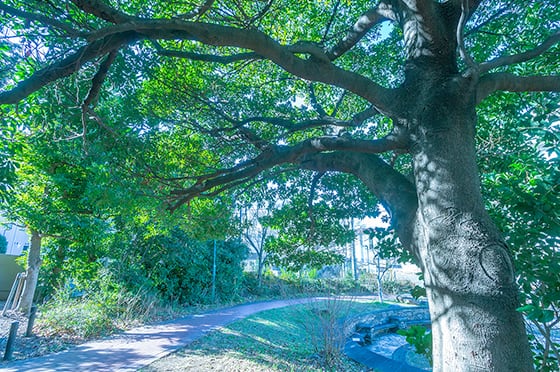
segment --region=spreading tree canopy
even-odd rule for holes
[[[493,371],[532,370],[532,363],[519,303],[510,247],[488,215],[480,185],[477,154],[499,155],[520,145],[519,139],[509,144],[502,126],[537,127],[524,138],[528,145],[542,144],[534,155],[548,161],[558,155],[547,144],[544,133],[557,130],[551,116],[537,122],[507,121],[505,115],[527,114],[538,106],[545,116],[558,109],[557,94],[524,92],[560,92],[559,60],[560,12],[555,1],[403,0],[366,1],[324,0],[310,2],[286,0],[252,1],[161,1],[75,0],[55,2],[6,0],[0,3],[3,38],[0,45],[2,121],[24,127],[30,122],[58,126],[61,140],[82,140],[84,154],[95,155],[87,146],[90,136],[138,138],[132,155],[144,168],[143,183],[159,182],[157,193],[166,196],[170,210],[186,210],[195,198],[218,196],[230,190],[248,189],[254,184],[299,185],[301,173],[323,188],[336,171],[354,176],[336,187],[341,195],[355,188],[356,179],[385,206],[402,245],[423,270],[432,321],[434,370]],[[43,114],[46,108],[63,113],[54,124]],[[484,161],[483,173],[490,174],[496,163]],[[321,181],[305,172],[325,173]]]

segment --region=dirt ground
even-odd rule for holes
[[[12,322],[19,322],[17,337],[13,347],[12,360],[24,359],[59,351],[66,349],[70,344],[56,337],[46,337],[34,334],[29,337],[25,337],[28,322],[28,318],[17,312],[13,311],[9,311],[2,317],[1,312],[4,307],[4,302],[0,301],[0,366],[5,353],[7,341]]]

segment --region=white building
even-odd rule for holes
[[[16,225],[7,221],[1,214],[0,217],[0,234],[4,236],[7,240],[7,244],[6,255],[20,255],[29,248],[29,237],[26,232],[25,227]]]

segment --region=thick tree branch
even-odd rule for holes
[[[337,119],[331,116],[327,116],[322,118],[305,120],[298,122],[285,118],[279,117],[251,117],[238,121],[232,119],[228,117],[223,117],[234,125],[233,127],[220,129],[224,131],[235,130],[251,122],[260,122],[278,126],[286,129],[288,133],[325,126],[333,126],[350,128],[359,126],[366,120],[374,115],[380,113],[374,108],[369,108],[354,115],[352,119],[348,121]]]
[[[330,60],[335,60],[341,56],[359,42],[367,33],[372,27],[386,20],[395,19],[393,8],[392,1],[384,1],[375,7],[370,9],[361,15],[353,26],[349,30],[345,37],[327,52],[327,55]]]
[[[124,44],[129,43],[138,39],[138,35],[134,33],[124,33],[122,34],[112,35],[92,43],[79,49],[77,52],[62,60],[36,72],[29,78],[20,82],[11,90],[0,93],[0,104],[9,104],[18,102],[32,93],[52,82],[61,78],[71,75],[87,62],[99,57],[119,48]]]
[[[334,126],[344,128],[353,128],[361,125],[367,119],[378,112],[373,109],[368,109],[356,114],[350,121],[344,121],[328,116],[318,119],[311,119],[298,122],[286,118],[278,117],[251,117],[240,120],[236,120],[216,108],[210,107],[212,105],[203,100],[199,100],[209,106],[211,110],[225,120],[233,125],[229,127],[221,127],[213,129],[204,128],[193,123],[194,127],[201,132],[214,136],[220,133],[228,133],[236,131],[245,139],[254,146],[261,150],[271,144],[261,138],[252,131],[246,127],[246,124],[258,122],[269,124],[283,128],[289,133],[328,126]]]
[[[302,168],[323,172],[328,171],[338,171],[353,174],[360,179],[381,202],[391,215],[392,225],[396,230],[403,245],[408,248],[415,254],[412,242],[413,227],[418,203],[414,185],[401,174],[395,170],[376,155],[351,152],[332,152],[328,153],[309,154],[301,159],[300,164]]]
[[[140,18],[129,15],[125,13],[119,11],[114,8],[109,6],[102,0],[71,0],[76,6],[85,12],[93,15],[108,22],[118,24],[136,20]]]
[[[86,33],[81,32],[73,28],[72,26],[41,14],[37,14],[23,11],[9,6],[0,2],[0,10],[5,12],[5,13],[31,21],[35,21],[40,23],[45,26],[63,31],[67,34],[72,37],[85,37]]]
[[[464,30],[469,14],[470,10],[469,6],[470,2],[469,0],[461,0],[461,14],[456,32],[457,44],[459,51],[460,56],[468,67],[470,71],[478,71],[479,67],[470,54],[466,49],[464,41]]]
[[[525,62],[537,57],[556,44],[560,42],[560,31],[557,31],[550,36],[541,44],[535,48],[529,51],[522,53],[514,55],[499,57],[490,61],[480,64],[480,73],[485,73],[495,68]]]
[[[476,101],[479,103],[495,91],[525,92],[534,91],[543,91],[560,92],[560,76],[517,76],[510,73],[493,73],[482,76],[478,84]]]
[[[253,52],[241,53],[230,55],[222,55],[202,54],[184,51],[178,51],[161,49],[157,51],[159,55],[170,57],[181,58],[206,62],[211,62],[223,64],[228,64],[237,62],[241,61],[252,60],[256,60],[263,59],[263,57]]]
[[[308,80],[319,81],[346,89],[368,100],[384,113],[391,114],[395,105],[394,90],[385,88],[363,76],[340,68],[328,62],[320,54],[319,48],[301,43],[285,47],[258,30],[248,30],[205,23],[189,22],[174,20],[137,20],[131,23],[107,27],[102,30],[105,37],[90,44],[71,56],[40,71],[18,85],[16,95],[13,90],[0,94],[0,103],[14,103],[52,81],[67,76],[91,59],[104,54],[108,51],[124,43],[130,43],[139,39],[175,39],[195,40],[207,45],[236,47],[251,50],[275,63],[290,73]],[[303,59],[298,57],[293,53],[305,53],[309,53],[316,58]]]
[[[248,181],[264,171],[279,165],[289,163],[297,163],[300,158],[307,154],[329,151],[352,151],[356,153],[379,153],[402,148],[407,145],[391,136],[377,140],[359,140],[342,137],[323,137],[307,140],[293,146],[270,146],[255,158],[228,169],[223,169],[216,172],[198,177],[196,183],[190,187],[172,192],[176,198],[171,210],[175,209],[196,197],[214,195],[218,193],[217,189],[221,191],[228,189]]]
[[[340,136],[342,137],[320,137],[313,139],[307,140],[293,147],[302,153],[330,151],[351,151],[361,153],[382,153],[394,150],[399,150],[406,149],[408,144],[402,140],[391,134],[383,138],[375,140],[354,139],[350,137]]]
[[[352,119],[352,123],[354,123],[354,125],[358,125],[375,115],[380,114],[380,113],[374,106],[370,106],[370,107],[354,115]]]
[[[93,78],[91,87],[87,95],[82,104],[82,108],[85,112],[89,106],[97,97],[101,89],[102,84],[108,72],[110,67],[114,61],[118,54],[118,49],[113,49],[115,50],[110,51],[106,58],[101,64],[97,72]]]

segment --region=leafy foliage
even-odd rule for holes
[[[415,350],[417,354],[424,355],[428,360],[431,366],[433,364],[432,349],[432,335],[430,331],[425,327],[416,325],[413,325],[405,329],[400,329],[396,332],[401,335],[406,336],[406,340],[410,345],[414,346]]]
[[[481,128],[490,133],[481,133],[479,150],[481,162],[483,184],[490,212],[505,235],[507,243],[513,250],[519,283],[522,289],[521,299],[523,305],[520,309],[534,325],[539,337],[532,337],[533,348],[537,353],[534,359],[538,370],[553,370],[557,368],[558,348],[551,340],[551,330],[560,320],[560,265],[560,223],[558,188],[560,177],[558,162],[560,151],[559,118],[557,100],[542,96],[530,99],[526,96],[508,97],[508,103],[501,112],[487,112],[485,105],[480,109],[485,115],[481,117],[489,123]]]
[[[129,276],[128,285],[133,287],[135,282],[131,280],[136,275],[146,281],[163,299],[182,304],[199,304],[208,303],[213,300],[210,295],[212,282],[213,248],[214,241],[209,241],[205,243],[194,240],[179,230],[173,229],[166,235],[159,234],[154,236],[137,236],[129,249],[122,253],[123,257],[115,263],[122,276]],[[218,302],[230,302],[236,300],[240,293],[242,282],[242,272],[241,261],[245,258],[247,247],[235,241],[218,241],[217,246],[216,267],[216,290]]]

